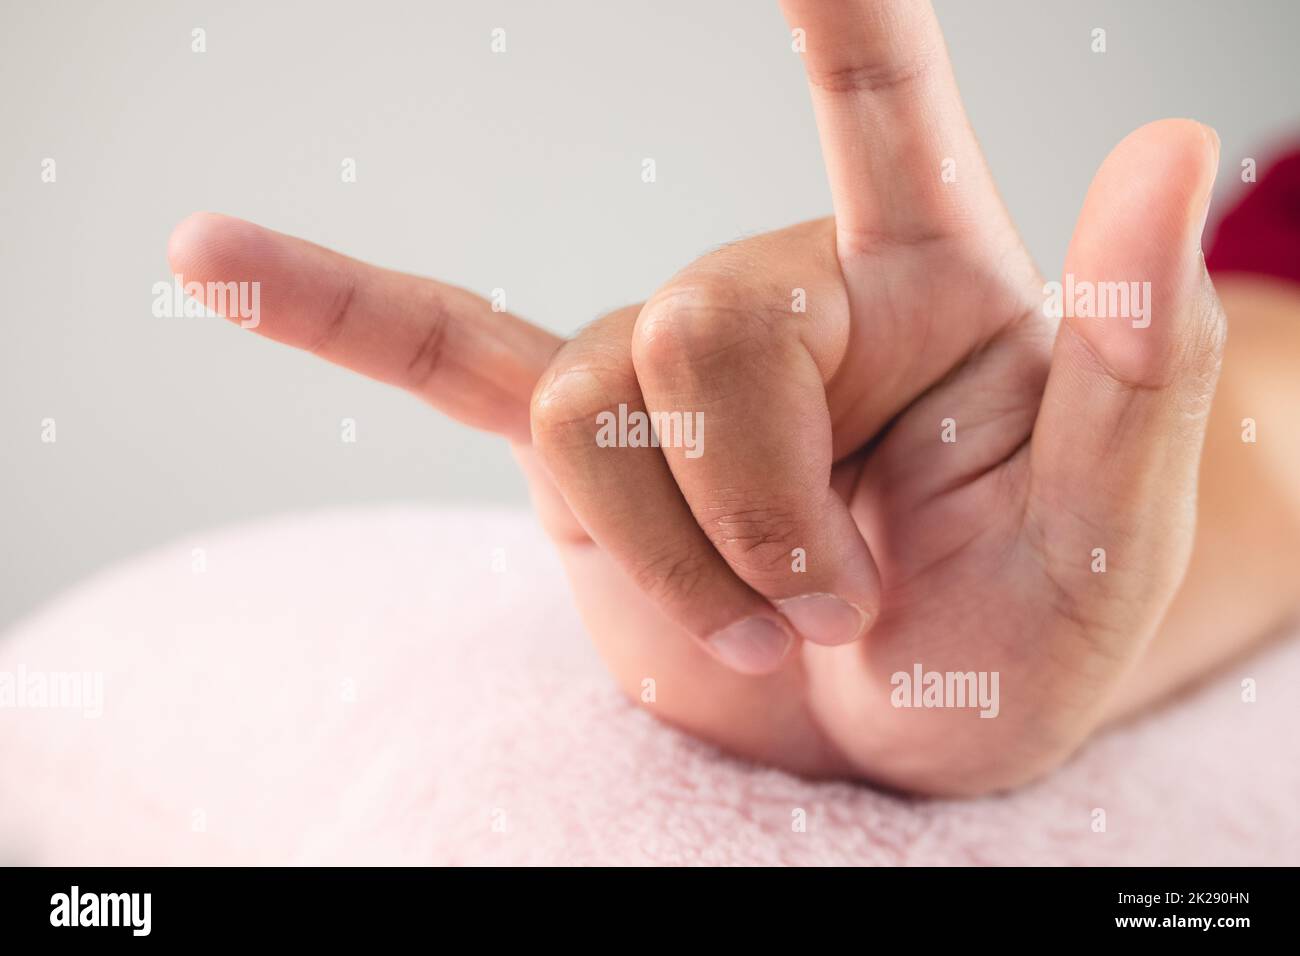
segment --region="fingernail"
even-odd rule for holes
[[[1217,171],[1217,164],[1221,149],[1221,140],[1216,130],[1212,127],[1206,124],[1199,124],[1207,141],[1211,147],[1214,157]]]
[[[1203,235],[1213,198],[1213,189],[1218,170],[1221,146],[1220,137],[1215,129],[1204,124],[1200,124],[1202,132],[1212,155],[1212,171],[1204,198],[1204,206],[1199,218],[1199,222],[1196,233],[1198,249],[1203,241]]]
[[[775,621],[765,617],[755,616],[734,623],[716,632],[707,639],[707,644],[715,655],[725,664],[733,669],[746,674],[759,674],[772,672],[785,656],[792,639]]]
[[[804,638],[814,643],[824,645],[837,645],[850,642],[858,638],[866,628],[867,615],[864,610],[832,594],[814,593],[775,602],[779,609]]]

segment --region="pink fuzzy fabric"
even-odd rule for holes
[[[322,863],[461,864],[1300,864],[1300,642],[1290,640],[1247,660],[1151,717],[1100,738],[1051,779],[1008,796],[972,801],[914,801],[848,784],[814,783],[734,760],[659,723],[624,702],[586,642],[553,553],[529,517],[511,512],[393,508],[284,518],[180,542],[96,576],[0,639],[0,671],[104,671],[104,714],[96,720],[70,710],[0,708],[0,860],[63,864]],[[1239,684],[1248,676],[1258,683],[1258,702],[1243,703]],[[192,548],[205,548],[207,571],[194,572]],[[1106,811],[1106,832],[1092,830],[1094,807]],[[798,809],[807,813],[806,833],[791,827]]]

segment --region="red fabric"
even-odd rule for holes
[[[1244,184],[1244,195],[1219,223],[1207,254],[1207,266],[1211,273],[1233,271],[1257,273],[1300,282],[1300,148],[1283,155],[1264,171],[1255,184]]]

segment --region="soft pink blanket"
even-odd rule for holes
[[[525,514],[392,508],[285,518],[186,540],[105,572],[64,596],[0,640],[0,673],[103,672],[102,717],[74,708],[0,707],[0,860],[71,864],[279,863],[528,864],[1300,864],[1300,642],[1289,640],[1239,664],[1156,714],[1100,738],[1050,779],[1011,795],[973,801],[914,801],[846,783],[813,783],[726,757],[626,705],[587,645],[551,549]],[[1256,681],[1258,701],[1242,702],[1241,683]]]

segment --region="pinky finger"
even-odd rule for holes
[[[554,335],[504,312],[495,312],[488,301],[455,286],[371,266],[311,243],[237,219],[211,213],[197,213],[183,220],[172,233],[167,251],[173,272],[204,287],[205,305],[225,315],[229,309],[229,283],[247,283],[250,291],[240,303],[256,306],[256,314],[226,316],[271,339],[302,349],[381,381],[404,388],[463,423],[525,443],[529,438],[528,404],[532,389],[559,341]]]

